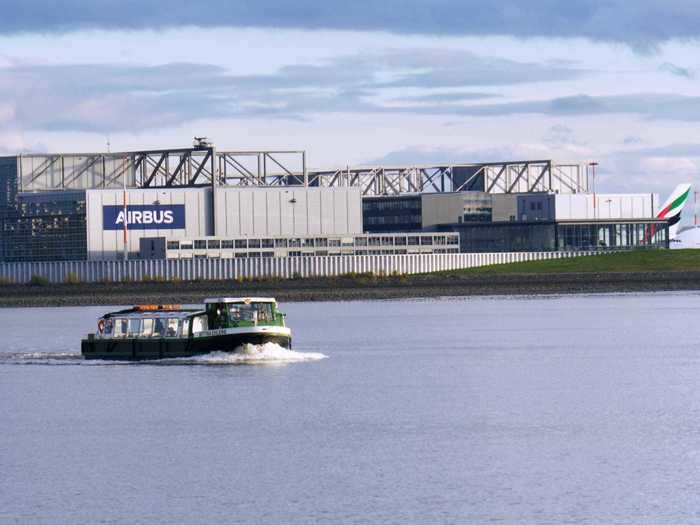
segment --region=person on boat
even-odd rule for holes
[[[153,336],[158,337],[162,337],[164,332],[164,323],[162,319],[158,318],[155,320],[154,327]]]

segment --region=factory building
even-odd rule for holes
[[[474,252],[624,249],[640,247],[668,247],[667,223],[654,218],[660,203],[655,194],[594,194],[589,191],[590,172],[587,165],[557,164],[549,160],[422,166],[364,167],[309,171],[304,151],[217,151],[213,145],[199,141],[192,148],[106,153],[20,155],[0,158],[0,261],[96,260],[129,258],[267,257]]]
[[[654,217],[660,202],[657,194],[556,194],[541,192],[518,194],[491,194],[483,192],[456,192],[414,195],[366,197],[363,203],[363,218],[366,232],[397,231],[450,231],[460,233],[462,252],[491,252],[622,249],[657,247],[668,247],[668,231],[666,222]]]
[[[143,239],[159,238],[165,241],[194,241],[208,238],[226,240],[289,238],[329,235],[352,235],[362,233],[361,200],[359,188],[315,188],[294,186],[266,188],[192,188],[130,189],[126,191],[127,213],[127,238],[128,250],[133,258],[140,253]],[[88,259],[115,259],[123,257],[124,235],[124,190],[96,190],[86,190],[87,240]]]

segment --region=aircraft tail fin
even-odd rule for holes
[[[687,202],[690,194],[691,184],[687,183],[683,183],[678,185],[661,207],[656,216],[657,219],[663,219],[667,221],[669,225],[669,240],[676,237],[682,210]]]

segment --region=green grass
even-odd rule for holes
[[[535,261],[488,266],[457,271],[443,272],[447,274],[500,274],[533,273],[570,273],[593,272],[669,272],[700,271],[700,250],[644,250],[560,259]]]

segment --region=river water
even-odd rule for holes
[[[79,340],[106,308],[1,309],[0,320],[0,522],[37,523],[337,523],[676,523],[700,521],[700,293],[658,293],[642,294],[515,298],[510,297],[282,304],[295,335],[295,354],[268,348],[231,358],[222,355],[167,364],[87,364],[78,359]]]

